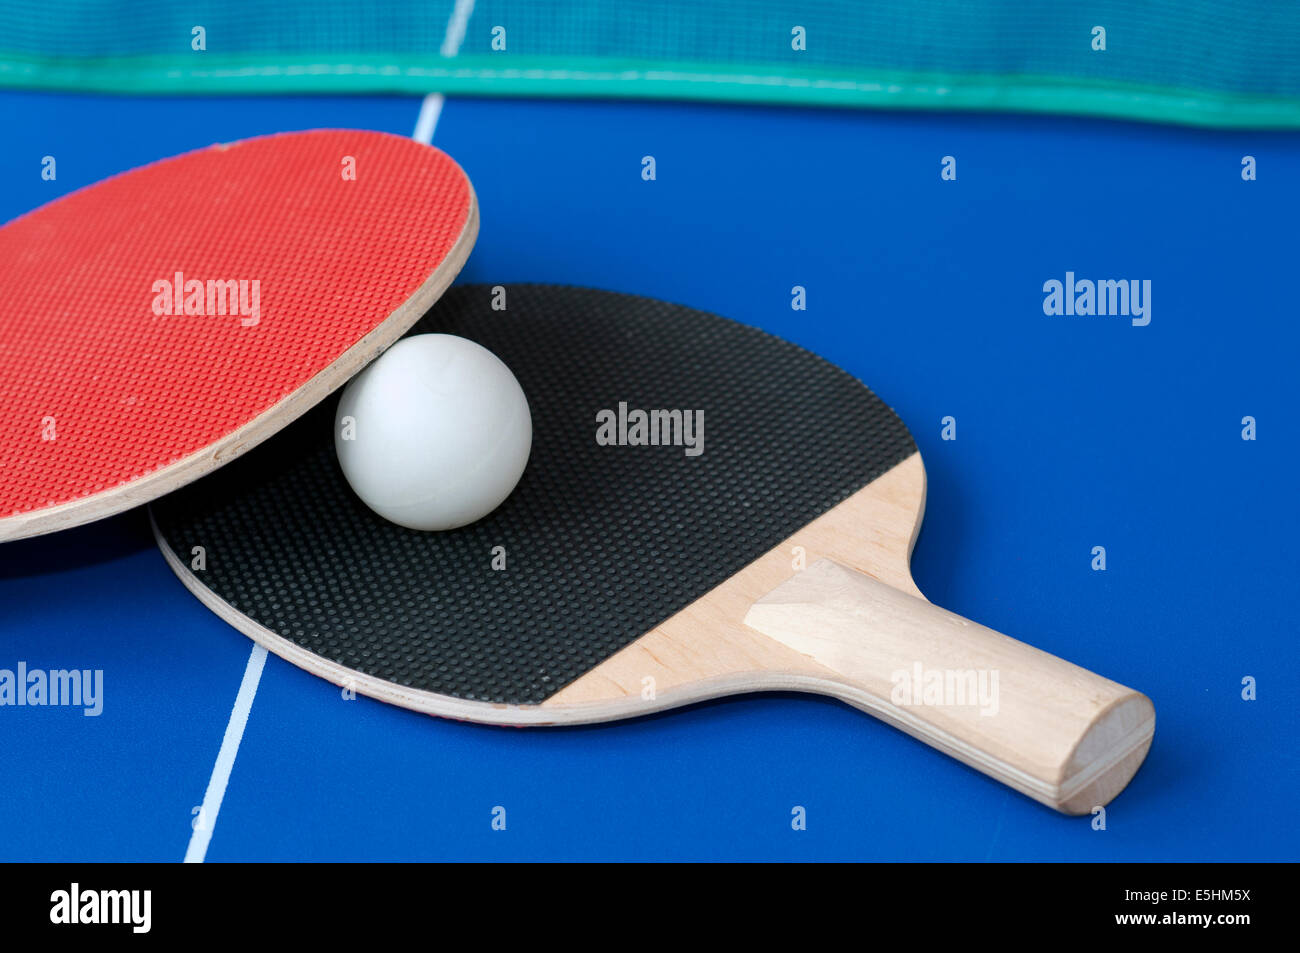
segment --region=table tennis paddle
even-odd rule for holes
[[[162,554],[184,584],[220,616],[285,659],[342,686],[411,709],[468,720],[515,725],[559,725],[624,718],[717,696],[764,690],[801,690],[839,697],[1057,810],[1079,814],[1110,801],[1135,773],[1152,741],[1154,708],[1140,693],[933,606],[912,582],[908,563],[924,506],[925,476],[918,450],[902,421],[857,379],[790,343],[725,319],[653,300],[576,288],[511,285],[502,311],[488,287],[453,288],[412,331],[460,334],[488,347],[514,371],[530,400],[534,430],[533,456],[520,484],[501,508],[474,525],[441,534],[407,530],[380,519],[351,493],[337,465],[332,432],[335,397],[250,454],[150,508]]]
[[[314,405],[405,332],[445,290],[470,254],[479,220],[473,190],[461,169],[443,152],[402,137],[366,131],[321,130],[270,136],[200,149],[121,174],[60,198],[0,227],[0,541],[62,529],[118,512],[166,493],[246,451]]]

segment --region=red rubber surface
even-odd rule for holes
[[[447,257],[471,213],[472,190],[461,169],[443,152],[401,137],[365,131],[330,130],[265,137],[188,153],[111,178],[41,207],[0,229],[0,519],[110,491],[203,449],[267,411],[337,359],[411,297]],[[244,327],[239,315],[155,315],[153,282],[172,279],[179,270],[189,279],[260,281],[260,322]],[[355,157],[356,180],[341,177],[344,156]]]

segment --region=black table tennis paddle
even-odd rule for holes
[[[925,477],[918,449],[898,416],[860,382],[811,353],[743,324],[649,299],[568,287],[508,286],[505,310],[494,310],[490,287],[454,287],[411,331],[460,334],[489,348],[514,371],[529,398],[534,424],[533,456],[518,488],[497,511],[474,525],[444,533],[421,533],[385,522],[354,497],[338,468],[332,436],[335,396],[243,458],[152,505],[161,552],[187,587],[222,617],[276,654],[337,684],[410,709],[474,721],[518,725],[557,725],[625,718],[720,695],[773,689],[818,692],[841,698],[1057,810],[1079,814],[1110,801],[1138,769],[1152,741],[1155,711],[1145,695],[929,604],[912,581],[908,564],[925,502]]]

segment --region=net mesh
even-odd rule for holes
[[[785,0],[564,0],[544,4],[499,0],[359,4],[350,0],[268,3],[201,2],[178,5],[166,0],[137,0],[128,7],[106,0],[54,0],[40,7],[0,0],[0,84],[152,93],[311,92],[441,92],[464,94],[637,96],[895,107],[970,108],[1067,112],[1224,126],[1300,127],[1300,4],[1278,0],[1228,5],[1205,0],[1091,1],[1084,4],[1046,4],[1018,0],[973,4],[944,0],[903,0],[796,2]]]

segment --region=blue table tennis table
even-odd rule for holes
[[[1291,815],[1300,776],[1296,631],[1300,608],[1295,540],[1300,527],[1295,223],[1300,219],[1300,132],[1215,131],[1080,118],[829,110],[715,104],[396,97],[142,98],[0,91],[0,219],[7,220],[107,175],[216,141],[315,127],[363,127],[431,139],[465,167],[481,200],[482,233],[459,282],[559,282],[653,296],[751,323],[821,354],[869,384],[910,426],[929,470],[928,511],[914,557],[915,580],[932,601],[1147,693],[1157,706],[1156,739],[1143,769],[1100,818],[1061,816],[840,703],[796,694],[732,698],[623,723],[525,731],[452,722],[353,697],[258,648],[191,597],[162,561],[142,509],[66,532],[0,545],[0,669],[101,671],[100,708],[0,705],[0,860],[935,860],[988,861],[1297,860],[1300,837]],[[1080,278],[1151,281],[1147,317],[1045,314],[1045,282]],[[792,287],[806,289],[807,311],[792,310]],[[56,157],[57,178],[41,177],[43,157]],[[1257,179],[1242,179],[1243,157],[1254,156]]]

